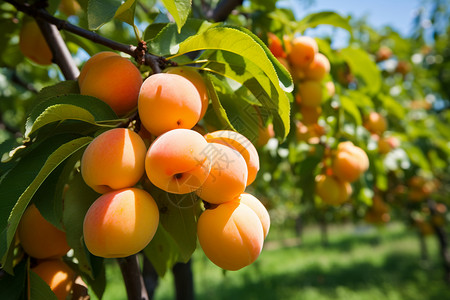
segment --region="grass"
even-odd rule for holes
[[[345,300],[366,300],[379,299],[394,300],[401,299],[416,300],[450,299],[450,287],[444,283],[436,241],[433,237],[427,239],[431,259],[427,264],[420,260],[419,242],[415,234],[406,230],[400,225],[396,224],[379,231],[370,227],[341,226],[330,228],[329,235],[329,247],[321,246],[318,228],[306,228],[303,241],[300,245],[284,240],[277,240],[278,233],[274,230],[269,235],[266,248],[256,262],[250,266],[235,272],[224,272],[209,261],[201,251],[195,251],[193,259],[194,280],[196,299],[260,299]],[[107,270],[108,286],[103,299],[125,299],[126,295],[119,269],[115,264],[110,264]],[[157,300],[175,299],[172,274],[170,273],[160,280],[155,296]]]

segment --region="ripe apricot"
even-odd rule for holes
[[[23,55],[31,60],[37,64],[42,65],[48,65],[52,64],[53,55],[36,21],[28,19],[23,22],[19,35],[19,48]]]
[[[199,120],[202,109],[202,100],[198,91],[194,84],[184,77],[176,74],[159,73],[152,75],[144,81],[139,95],[138,108],[142,123],[151,134],[158,136],[170,130],[179,128],[192,129]]]
[[[41,262],[36,266],[30,269],[34,272],[50,286],[50,288],[56,296],[58,300],[65,300],[71,291],[74,280],[75,274],[73,270],[65,263],[61,260],[57,259],[47,260]]]
[[[95,54],[89,59],[86,62],[81,69],[78,79],[79,87],[83,84],[84,79],[91,68],[93,66],[97,63],[105,58],[113,56],[115,56],[119,57],[119,54],[109,51],[104,51]]]
[[[300,112],[302,115],[302,122],[306,125],[316,124],[322,112],[322,108],[319,106],[311,107],[305,106],[301,106],[300,108]]]
[[[87,95],[96,97],[108,104],[118,115],[122,115],[132,110],[137,106],[139,93],[140,88],[142,84],[142,77],[140,72],[136,66],[129,60],[123,57],[116,55],[110,55],[104,54],[92,63],[88,65],[88,69],[82,79],[79,83],[81,95]]]
[[[335,177],[322,174],[316,177],[316,192],[319,197],[324,201],[322,202],[332,205],[338,205],[344,203],[348,199],[352,192],[352,189],[350,184]]]
[[[336,154],[333,159],[332,167],[334,175],[343,181],[354,182],[368,169],[369,165],[369,161],[366,153],[360,148],[354,145],[350,141],[339,143]]]
[[[258,128],[258,138],[256,142],[257,147],[262,147],[266,145],[270,139],[274,137],[275,135],[272,122],[271,124],[270,122],[267,126],[263,126],[262,123]]]
[[[210,172],[211,166],[211,160],[209,156],[209,152],[208,143],[202,135],[195,131],[187,129],[174,129],[163,134],[156,139],[150,146],[145,159],[145,168],[147,176],[152,183],[159,188],[171,193],[180,194],[190,193],[198,189],[206,180]]]
[[[159,213],[157,205],[152,196],[144,190],[136,188],[127,188],[120,190],[112,191],[101,196],[92,204],[85,216],[83,228],[84,241],[89,251],[94,255],[108,258],[117,257],[124,257],[132,255],[140,251],[147,246],[153,237],[157,229],[159,221]]]
[[[272,33],[268,33],[268,47],[271,52],[275,57],[280,58],[284,58],[287,56],[283,48],[283,46],[281,40],[276,35]]]
[[[389,47],[385,46],[381,46],[378,50],[376,54],[376,61],[379,62],[389,59],[392,55],[392,51]]]
[[[266,238],[269,231],[270,225],[270,218],[269,214],[267,210],[264,206],[259,199],[252,195],[247,193],[242,193],[238,198],[239,202],[244,204],[250,207],[257,215],[261,222],[263,228],[264,238]]]
[[[239,152],[245,160],[248,169],[248,173],[247,186],[251,184],[255,179],[260,166],[259,161],[259,156],[257,151],[255,147],[246,137],[239,133],[234,131],[228,130],[221,130],[208,133],[204,136],[208,143],[219,143],[232,148]]]
[[[166,73],[171,74],[175,74],[180,75],[184,77],[190,81],[196,88],[200,96],[202,102],[202,106],[200,115],[199,120],[203,118],[207,110],[209,103],[209,97],[207,88],[203,78],[197,71],[192,68],[186,67],[171,67],[166,70]]]
[[[59,3],[58,9],[67,16],[69,16],[76,15],[81,9],[81,7],[79,3],[75,0],[61,0],[60,5]]]
[[[328,97],[333,97],[335,94],[336,90],[335,85],[332,81],[329,81],[325,83],[325,87],[327,91],[328,95]]]
[[[144,173],[144,162],[147,149],[141,137],[136,133],[131,130],[123,128],[116,128],[104,132],[93,140],[86,149],[82,157],[81,164],[81,173],[86,184],[99,193],[105,193],[114,190],[134,186],[141,178]]]
[[[263,228],[260,220],[257,215],[249,206],[237,201],[231,201],[219,205],[212,209],[205,210],[199,217],[197,227],[197,233],[200,244],[205,254],[213,263],[222,268],[228,270],[238,270],[250,264],[256,260],[262,249],[264,238]]]
[[[330,71],[330,63],[327,57],[321,53],[316,53],[313,60],[305,70],[305,77],[306,79],[319,81],[323,79]]]
[[[312,38],[307,36],[301,36],[293,39],[291,43],[290,52],[288,56],[289,61],[294,67],[299,68],[305,68],[309,66],[314,59],[315,54],[318,53],[318,45],[316,41]]]
[[[387,129],[387,122],[385,118],[380,114],[376,112],[370,112],[368,116],[367,116],[365,120],[364,125],[367,129],[369,132],[380,135]]]
[[[59,258],[66,254],[70,248],[67,242],[65,233],[54,226],[43,217],[35,205],[31,204],[25,211],[20,221],[18,228],[18,237],[23,248],[26,253],[31,256],[39,259],[54,258]]]
[[[310,107],[317,107],[321,105],[322,97],[322,87],[320,82],[312,80],[308,80],[302,82],[298,84],[298,89],[297,93],[295,97],[297,103],[303,106]]]
[[[211,160],[211,169],[210,173],[201,187],[196,192],[199,197],[210,203],[217,204],[229,201],[243,193],[246,187],[248,175],[248,171],[246,162],[242,155],[237,151],[225,145],[216,143],[208,144]]]

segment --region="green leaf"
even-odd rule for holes
[[[86,185],[80,173],[76,173],[72,179],[68,183],[68,188],[65,194],[64,201],[63,219],[62,220],[65,228],[67,241],[69,245],[74,251],[74,255],[78,261],[78,266],[82,272],[88,274],[90,278],[94,277],[93,267],[91,261],[92,255],[87,251],[83,241],[83,223],[85,215],[91,205],[100,195]]]
[[[378,96],[382,103],[383,107],[388,113],[390,115],[394,116],[400,120],[403,120],[406,116],[406,111],[405,107],[400,104],[397,100],[390,96],[383,94],[379,94]]]
[[[136,0],[126,0],[117,10],[114,16],[114,18],[115,18],[124,22],[132,26],[134,26],[134,19],[136,3]]]
[[[112,110],[106,103],[94,97],[81,95],[65,95],[50,98],[40,103],[34,108],[26,122],[26,126],[25,137],[28,137],[39,129],[48,124],[55,122],[59,122],[70,119],[83,121],[92,124],[99,125],[95,122],[104,121],[117,119],[117,115]]]
[[[2,274],[2,277],[0,281],[0,299],[25,299],[26,284],[27,260],[23,258],[14,268],[14,275],[8,274]]]
[[[89,0],[87,9],[88,21],[88,26],[90,30],[97,30],[103,25],[113,19],[116,13],[117,9],[121,6],[122,2],[121,0]]]
[[[156,271],[160,277],[163,277],[168,270],[171,270],[174,265],[179,261],[180,255],[180,251],[175,241],[171,236],[164,228],[163,226],[159,226],[153,238],[146,248],[144,249],[144,253],[151,262]]]
[[[301,32],[303,33],[306,29],[315,27],[319,25],[331,25],[335,27],[339,27],[344,29],[352,33],[352,28],[349,22],[350,17],[344,18],[338,14],[334,12],[329,11],[325,12],[314,13],[307,16],[298,22],[297,27],[297,31]]]
[[[351,98],[344,96],[340,96],[340,102],[344,111],[350,115],[354,119],[355,125],[359,126],[362,125],[362,121],[361,114],[358,108],[355,103],[355,100]]]
[[[165,7],[172,16],[177,24],[178,32],[180,32],[182,28],[186,21],[191,9],[191,0],[162,0],[162,2]]]
[[[50,286],[38,275],[33,271],[31,270],[29,271],[30,285],[30,299],[37,300],[57,300],[56,296],[50,288]]]
[[[163,24],[159,23],[150,25],[145,31],[144,38],[147,42],[150,52],[156,55],[164,56],[174,54],[176,54],[179,48],[179,44],[194,35],[202,33],[212,26],[217,26],[207,21],[196,19],[188,19],[180,32],[175,24],[173,23]],[[158,29],[160,30],[156,36],[154,31]]]
[[[362,80],[365,85],[362,90],[365,90],[372,95],[377,94],[381,87],[381,76],[380,71],[375,63],[371,59],[368,54],[368,53],[361,49],[353,48],[349,47],[341,50],[340,53],[343,58],[348,64],[352,73],[358,78]]]
[[[43,88],[36,97],[36,101],[39,102],[56,96],[60,96],[70,94],[80,94],[78,82],[74,80],[65,80],[67,81],[58,82],[57,84]]]
[[[201,212],[201,199],[194,193],[184,194],[180,195],[176,194],[171,194],[152,186],[150,192],[157,203],[160,213],[160,224],[173,240],[176,246],[178,254],[178,261],[183,262],[187,262],[191,257],[197,246],[197,219]]]
[[[221,122],[222,128],[226,128],[231,130],[235,130],[233,126],[228,118],[227,113],[222,105],[218,96],[214,85],[211,80],[212,80],[211,75],[206,75],[205,81],[211,101],[213,109],[215,113],[216,118]]]
[[[91,142],[92,137],[83,137],[74,139],[72,135],[58,135],[50,138],[41,143],[32,151],[21,159],[17,164],[3,179],[0,183],[0,199],[2,199],[0,206],[0,252],[2,266],[5,262],[5,256],[11,244],[19,222],[22,215],[31,199],[37,190],[47,177],[67,158]]]

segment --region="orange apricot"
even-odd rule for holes
[[[387,129],[387,122],[385,118],[380,114],[376,112],[370,112],[368,116],[367,116],[365,120],[364,125],[369,132],[380,135]]]
[[[256,146],[258,147],[262,147],[266,145],[270,139],[274,137],[276,135],[275,134],[272,123],[270,123],[266,126],[262,126],[262,125],[258,127],[258,137],[256,142]]]
[[[141,178],[144,173],[144,162],[147,149],[143,140],[138,134],[129,129],[121,128],[116,128],[107,131],[101,134],[92,141],[86,149],[82,157],[81,164],[81,173],[86,184],[99,193],[105,193],[114,190],[134,186]]]
[[[139,93],[138,108],[142,123],[146,128],[150,132],[154,135],[158,136],[170,130],[179,128],[192,129],[199,120],[202,108],[202,100],[198,91],[192,82],[182,76],[175,74],[160,73],[152,75],[145,80]]]
[[[19,35],[19,48],[23,55],[31,60],[35,63],[41,65],[48,65],[52,64],[53,55],[36,21],[28,19],[23,22]]]
[[[316,53],[318,53],[318,45],[316,41],[312,38],[307,36],[301,36],[293,39],[291,43],[290,52],[288,58],[290,62],[294,67],[299,68],[305,68],[309,66],[312,62]]]
[[[323,79],[330,71],[330,63],[327,57],[321,53],[316,53],[313,60],[309,66],[305,69],[305,78],[309,80],[315,80],[319,81]]]
[[[88,65],[88,69],[79,81],[80,91],[82,95],[87,95],[96,97],[108,104],[118,115],[123,115],[132,110],[137,106],[139,93],[140,88],[142,84],[142,77],[138,68],[129,60],[123,57],[116,55],[110,55],[104,54],[92,63]]]
[[[376,61],[379,62],[389,59],[392,55],[392,51],[389,47],[385,46],[381,46],[378,50],[376,54]]]
[[[327,91],[328,95],[328,97],[332,97],[334,96],[336,91],[335,85],[332,81],[328,81],[325,83],[325,87]]]
[[[241,204],[242,203],[250,207],[257,215],[261,222],[263,228],[264,238],[266,238],[268,234],[270,226],[270,218],[269,214],[267,210],[264,206],[259,199],[252,195],[247,193],[244,193],[237,197]]]
[[[86,62],[81,69],[78,79],[79,87],[83,84],[84,79],[91,68],[93,66],[97,63],[105,58],[113,56],[115,56],[119,57],[119,54],[109,51],[104,51],[95,54],[89,59]]]
[[[366,153],[360,148],[354,145],[350,141],[339,143],[336,154],[333,159],[332,167],[334,175],[343,181],[354,182],[368,169],[369,165],[369,161]]]
[[[248,171],[246,162],[242,155],[237,151],[225,145],[216,143],[208,143],[208,153],[210,153],[211,160],[211,171],[203,184],[196,192],[199,197],[210,203],[217,204],[229,201],[243,193],[246,187],[248,175]]]
[[[257,151],[255,147],[246,137],[239,133],[234,131],[228,130],[221,130],[208,133],[204,136],[208,143],[219,143],[232,148],[237,151],[242,155],[245,160],[248,169],[248,173],[247,186],[251,184],[255,179],[260,166],[259,161],[259,156]]]
[[[298,89],[297,93],[295,97],[296,102],[301,105],[307,107],[317,107],[321,105],[322,97],[322,87],[320,82],[312,80],[308,80],[302,82],[298,84]]]
[[[187,67],[171,67],[166,70],[166,73],[171,74],[175,74],[180,75],[191,81],[196,88],[200,96],[202,102],[202,106],[200,115],[199,120],[203,118],[207,110],[209,103],[209,96],[207,88],[205,82],[203,78],[195,69]]]
[[[26,253],[31,256],[39,259],[54,258],[59,258],[66,254],[70,248],[67,242],[65,233],[57,228],[45,219],[34,204],[31,204],[25,211],[20,221],[18,228],[18,237],[23,248]]]
[[[283,46],[281,40],[274,34],[269,32],[267,35],[268,35],[268,47],[271,52],[275,57],[280,58],[284,58],[287,56],[283,48]]]
[[[205,254],[213,263],[222,268],[228,270],[238,270],[254,262],[260,254],[263,245],[264,235],[262,224],[256,213],[248,206],[237,201],[230,201],[216,206],[215,208],[205,210],[199,217],[197,227],[197,233],[199,242]]]
[[[144,190],[136,188],[127,188],[125,189],[113,191],[105,194],[96,199],[87,212],[83,224],[83,231],[84,241],[88,249],[92,254],[106,258],[130,256],[144,249],[152,239],[157,229],[159,221],[159,213],[157,205],[152,196]]]
[[[43,280],[44,280],[56,296],[58,300],[65,300],[69,294],[72,288],[74,282],[75,272],[65,263],[62,260],[56,259],[52,260],[46,260],[41,262],[36,266],[30,269],[34,272]]]
[[[322,112],[322,108],[319,106],[311,107],[305,106],[301,106],[300,108],[300,112],[302,115],[302,122],[306,125],[316,124]]]
[[[332,205],[338,205],[344,203],[348,199],[352,192],[351,185],[347,182],[341,180],[333,176],[329,176],[322,174],[316,177],[316,192],[319,197],[324,201],[322,202]]]
[[[174,129],[159,136],[150,146],[145,159],[145,168],[147,176],[152,183],[159,188],[167,192],[178,194],[184,194],[192,192],[198,189],[206,180],[210,172],[211,166],[211,160],[209,156],[209,150],[207,141],[202,135],[195,131],[187,129]]]
[[[75,0],[61,0],[60,5],[59,3],[58,9],[67,16],[69,16],[76,15],[81,9],[81,7],[79,3]]]

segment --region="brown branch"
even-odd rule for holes
[[[34,17],[45,21],[56,26],[58,30],[64,30],[85,38],[97,43],[108,47],[111,49],[126,53],[136,59],[137,57],[136,51],[137,47],[133,45],[127,45],[104,37],[95,33],[72,24],[64,20],[59,19],[50,14],[46,11],[41,9],[36,9],[33,5],[19,3],[13,0],[4,0],[14,6],[16,9]],[[154,73],[161,73],[161,68],[166,62],[164,58],[146,52],[145,59],[145,64],[151,67]]]
[[[137,254],[124,258],[118,258],[117,260],[119,264],[125,284],[128,300],[149,300],[148,295],[145,287],[143,278],[140,271],[139,264],[138,255]]]
[[[78,68],[73,60],[71,55],[64,41],[55,25],[46,22],[40,18],[36,18],[37,23],[48,44],[53,56],[52,61],[58,65],[66,80],[76,80],[80,72]]]
[[[208,12],[207,15],[208,19],[210,19],[216,22],[221,22],[225,21],[233,10],[238,6],[242,5],[243,1],[244,0],[221,0],[213,10]]]

